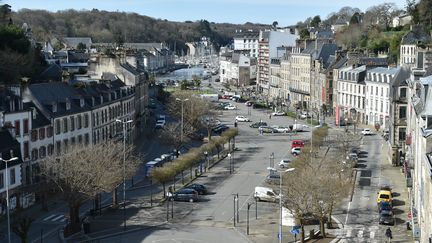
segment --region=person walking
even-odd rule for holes
[[[272,115],[270,113],[269,115],[269,119],[271,119]]]
[[[392,232],[390,228],[387,228],[385,234],[386,238],[387,236],[388,242],[391,242],[392,238]]]

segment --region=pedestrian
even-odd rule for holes
[[[387,228],[385,234],[385,236],[388,238],[388,242],[391,242],[392,238],[392,232],[390,228]]]
[[[272,115],[270,114],[269,114],[269,118],[270,120]]]
[[[259,127],[258,131],[259,129],[259,134],[262,135],[263,133],[263,129],[264,128],[260,127]]]

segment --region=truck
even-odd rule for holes
[[[201,94],[201,98],[207,100],[211,101],[212,102],[217,102],[219,99],[219,95],[217,94]]]

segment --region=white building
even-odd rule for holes
[[[405,65],[412,66],[410,67],[415,67],[417,63],[417,56],[419,45],[431,43],[431,38],[429,34],[425,33],[421,27],[412,27],[410,32],[406,33],[402,38],[400,49],[400,61],[399,59],[400,66]]]
[[[220,69],[219,73],[220,77],[220,81],[224,83],[229,83],[235,86],[240,87],[245,87],[250,85],[256,81],[256,59],[252,57],[247,56],[243,54],[234,52],[230,52],[221,54],[220,61]]]
[[[259,32],[247,31],[241,31],[241,30],[235,34],[234,39],[234,50],[237,51],[245,51],[249,52],[249,56],[252,57],[258,57],[258,46]]]
[[[399,68],[392,68],[379,67],[368,70],[365,78],[366,90],[366,108],[365,112],[367,116],[366,117],[366,123],[373,125],[378,123],[383,128],[388,128],[388,124],[390,110],[390,99],[389,94],[391,81],[396,73],[398,72]]]

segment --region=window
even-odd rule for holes
[[[5,184],[4,186],[4,176],[3,172],[0,172],[0,189],[4,188]]]
[[[69,145],[68,141],[69,143],[68,139],[64,139],[63,141],[64,147],[65,152],[68,148],[68,143]]]
[[[71,140],[71,146],[74,146],[76,142],[76,138],[74,137],[72,137]]]
[[[24,134],[28,134],[29,132],[29,121],[28,119],[24,119],[23,122],[23,127],[24,131],[23,132]]]
[[[56,154],[59,155],[60,155],[61,151],[61,141],[56,141]]]
[[[10,185],[14,185],[16,181],[15,168],[11,168],[9,172],[11,173],[9,175],[10,179]]]
[[[46,133],[47,131],[47,136],[48,138],[52,137],[53,133],[53,128],[54,127],[50,126],[48,127]]]
[[[56,128],[55,132],[57,135],[60,134],[61,130],[61,123],[59,119],[57,120],[56,121],[55,130]]]
[[[51,156],[53,154],[54,150],[54,145],[50,144],[48,146],[48,156]]]
[[[406,128],[399,128],[399,141],[404,141],[406,137]]]
[[[17,120],[13,123],[15,123],[15,134],[16,136],[20,136],[20,122],[21,121]]]
[[[89,115],[88,114],[84,114],[84,126],[86,129],[89,125]]]
[[[385,88],[381,87],[381,96],[385,95],[384,94],[384,89]]]
[[[45,128],[40,128],[39,131],[39,140],[43,140],[45,137]]]
[[[399,119],[406,119],[406,111],[407,107],[405,106],[400,106],[399,109]]]
[[[63,133],[67,133],[68,131],[68,119],[67,118],[63,118]]]
[[[376,87],[376,90],[375,95],[378,96],[378,87]]]
[[[89,135],[87,132],[85,135],[85,144],[88,145],[89,143]]]
[[[82,127],[82,117],[83,116],[79,115],[77,117],[77,129],[81,129]]]
[[[47,147],[43,146],[39,148],[39,154],[40,158],[44,158],[46,155],[46,148]]]
[[[72,116],[70,118],[70,131],[74,131],[75,129],[75,118],[76,117]]]
[[[407,89],[405,88],[400,88],[400,98],[406,98],[406,93]]]
[[[83,141],[82,139],[82,135],[78,135],[78,143],[81,145]]]
[[[25,159],[29,158],[29,144],[26,140],[24,143],[24,157]]]
[[[38,158],[38,150],[37,149],[33,149],[31,153],[31,159],[33,160],[37,160]]]
[[[32,130],[31,133],[31,141],[34,142],[38,139],[38,131],[36,130]]]

